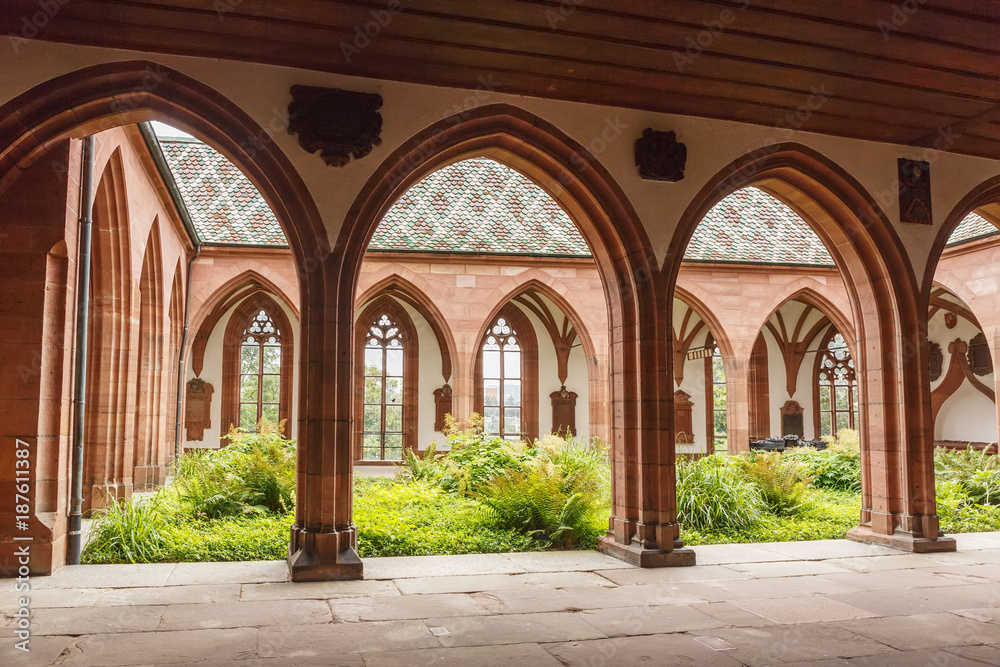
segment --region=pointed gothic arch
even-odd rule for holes
[[[611,435],[614,476],[614,507],[610,530],[602,548],[639,565],[694,564],[693,552],[682,549],[676,513],[673,449],[668,438],[672,397],[659,376],[668,365],[665,328],[666,295],[649,239],[627,197],[594,155],[551,123],[509,104],[492,104],[445,118],[415,135],[386,157],[360,192],[346,217],[356,224],[344,225],[336,246],[346,259],[337,301],[348,302],[356,291],[361,259],[376,226],[396,200],[417,181],[445,165],[470,157],[488,157],[515,169],[544,189],[574,221],[592,250],[609,303],[611,343],[612,409]],[[335,523],[352,535],[348,484],[335,490],[338,508]],[[337,385],[347,385],[351,369],[337,369]],[[335,345],[346,348],[352,343],[348,331],[342,331]],[[332,464],[349,471],[348,450]]]
[[[715,204],[731,192],[750,185],[761,187],[793,208],[823,241],[845,280],[856,326],[859,354],[858,365],[864,379],[860,388],[862,403],[862,511],[859,525],[850,536],[917,551],[955,550],[951,538],[940,539],[933,483],[933,459],[927,375],[927,343],[922,333],[927,311],[920,312],[918,283],[899,238],[884,212],[858,181],[820,152],[800,144],[785,143],[766,146],[734,160],[708,181],[688,205],[669,244],[663,271],[671,294],[684,251],[699,222]]]
[[[163,448],[164,430],[161,409],[161,397],[163,374],[163,325],[164,317],[161,248],[158,220],[154,220],[146,241],[136,304],[137,315],[133,319],[138,322],[138,353],[135,371],[136,403],[132,461],[133,471],[133,487],[137,489],[147,489],[162,485],[166,475],[166,462],[160,460]]]

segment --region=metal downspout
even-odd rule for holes
[[[75,369],[74,384],[74,423],[72,449],[71,498],[68,525],[67,561],[71,565],[80,564],[83,491],[83,475],[85,428],[86,372],[88,348],[92,230],[92,221],[95,192],[95,141],[93,136],[86,136],[83,141],[83,170],[81,186],[76,323]]]

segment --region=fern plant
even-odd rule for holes
[[[516,530],[556,548],[573,548],[583,543],[594,542],[599,534],[606,529],[610,505],[610,470],[604,449],[598,442],[591,446],[551,436],[536,442],[534,456],[525,459],[520,469],[511,469],[487,482],[477,497],[483,504],[493,523],[502,528]]]
[[[795,513],[804,504],[812,478],[796,459],[776,452],[756,452],[745,458],[741,457],[737,460],[743,471],[757,486],[766,505],[774,514],[785,515]]]

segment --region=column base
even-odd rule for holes
[[[355,550],[355,530],[324,532],[311,532],[293,525],[291,529],[291,539],[289,547],[288,566],[292,581],[363,580],[363,563]]]
[[[149,465],[147,466],[135,466],[133,472],[133,488],[136,490],[150,490],[164,485],[167,473],[167,467],[159,465]]]
[[[91,516],[95,510],[104,508],[108,503],[108,499],[121,500],[130,497],[134,489],[131,481],[119,482],[112,481],[104,484],[95,484],[87,487],[84,493],[83,508],[84,516],[87,517]]]
[[[628,545],[622,544],[616,541],[610,536],[606,536],[599,542],[597,549],[606,554],[641,568],[678,567],[694,566],[696,562],[695,552],[691,549],[686,547],[676,548],[668,551],[646,548],[634,542]]]
[[[846,538],[853,541],[881,545],[907,552],[920,553],[953,552],[957,549],[956,541],[950,537],[940,536],[936,539],[917,536],[907,532],[897,531],[891,534],[884,534],[873,531],[870,526],[860,525],[848,531]]]

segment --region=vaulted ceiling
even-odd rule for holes
[[[842,0],[813,2],[798,0],[565,0],[561,3],[524,0],[76,0],[60,5],[57,13],[36,33],[39,39],[267,63],[376,78],[469,88],[486,85],[497,91],[786,127],[799,123],[808,131],[932,147],[1000,159],[1000,0]],[[38,0],[4,0],[0,32],[22,34],[23,20],[39,12]]]

